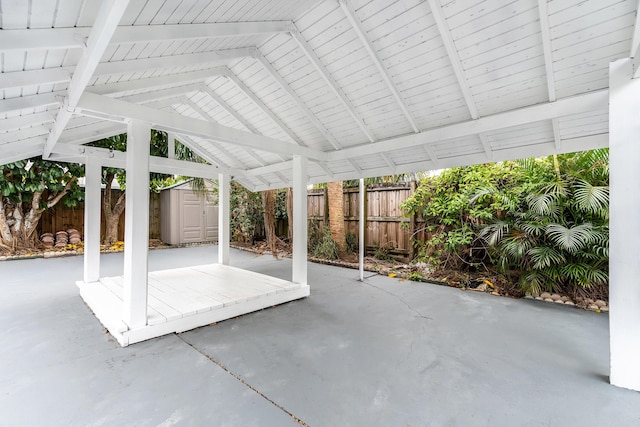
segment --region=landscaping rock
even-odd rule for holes
[[[550,298],[554,301],[561,300],[561,296],[558,294],[552,294]]]
[[[550,298],[544,298],[544,301],[549,302],[554,302],[554,300]]]
[[[540,296],[535,297],[536,300],[544,300],[544,298]]]
[[[564,304],[566,305],[575,306],[575,303],[574,302],[569,300],[568,302],[567,300]]]
[[[556,300],[554,300],[554,303],[563,304],[565,304],[563,303],[565,302],[560,299]]]
[[[588,307],[588,309],[593,310],[599,310],[599,307],[598,306],[594,304],[590,304]]]
[[[602,306],[600,310],[603,312],[608,312],[609,310],[608,306],[604,306],[603,308]]]
[[[597,306],[602,308],[607,306],[607,303],[605,301],[601,300],[597,300],[593,303]]]
[[[566,296],[562,296],[561,299],[564,303],[565,302],[569,300],[570,300],[570,298]]]
[[[540,294],[540,297],[543,299],[551,298],[551,294],[547,292],[544,292]]]

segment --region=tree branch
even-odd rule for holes
[[[47,202],[47,208],[51,208],[57,204],[68,192],[77,179],[78,178],[74,177],[68,181],[63,190],[54,197],[49,199]],[[44,212],[43,208],[40,212]]]

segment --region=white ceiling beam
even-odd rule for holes
[[[0,120],[0,131],[10,131],[19,129],[35,125],[40,125],[46,123],[52,122],[54,119],[54,112],[40,112],[42,113],[29,114],[21,116],[12,117]]]
[[[552,121],[552,125],[554,137],[555,147],[558,151],[562,150],[562,142],[560,129],[559,124],[559,119],[557,118],[553,118]]]
[[[553,62],[549,21],[549,17],[547,4],[547,0],[538,0],[539,19],[542,39],[547,83],[549,101],[555,101],[556,97],[555,80],[554,75]]]
[[[242,22],[156,25],[134,25],[118,26],[111,39],[110,44],[140,43],[165,40],[180,40],[270,34],[289,31],[291,21],[258,21],[256,22]],[[0,52],[13,51],[84,48],[86,40],[92,27],[75,27],[73,28],[22,29],[13,29],[0,31]]]
[[[225,101],[216,93],[206,85],[202,83],[200,90],[215,101],[220,107],[233,117],[239,122],[249,131],[256,134],[259,134],[259,131],[241,115],[235,110]]]
[[[485,133],[479,133],[478,136],[482,144],[486,156],[488,160],[493,161],[493,152],[490,141],[488,139]]]
[[[151,173],[152,172],[173,175],[181,175],[209,179],[215,179],[222,168],[218,166],[154,156],[150,156],[149,163]],[[65,156],[79,163],[85,163],[87,157],[92,157],[102,160],[108,160],[110,166],[124,168],[126,160],[126,152],[110,150],[105,148],[89,147],[65,144],[60,144],[55,147],[54,153]]]
[[[255,48],[252,47],[248,48],[242,48],[203,52],[155,57],[129,60],[106,62],[100,63],[93,74],[97,76],[104,75],[130,73],[155,69],[166,69],[170,68],[191,66],[205,64],[210,64],[212,67],[226,65],[231,61],[240,58],[254,56]]]
[[[91,27],[77,28],[72,27],[68,28],[25,29],[3,29],[0,33],[0,52],[41,50],[42,51],[52,49],[62,49],[85,48],[87,38],[89,34]]]
[[[166,98],[149,102],[142,104],[146,107],[162,110],[162,109],[173,106],[179,104],[186,104],[186,97],[182,95],[179,96],[172,97],[170,98]]]
[[[28,139],[34,137],[42,137],[46,138],[51,128],[50,124],[44,124],[42,125],[34,126],[16,131],[4,133],[0,133],[0,147],[5,144],[13,142],[19,140]]]
[[[213,118],[193,101],[187,98],[185,101],[187,105],[199,114],[204,120],[214,122],[216,121]],[[264,166],[265,162],[257,154],[246,148],[242,147],[242,150],[248,155],[256,161],[259,165]],[[234,157],[230,154],[224,153],[229,156]],[[223,147],[219,147],[220,149]]]
[[[265,114],[285,133],[291,138],[291,140],[302,146],[306,146],[303,141],[299,139],[292,130],[269,108],[234,74],[230,72],[225,76],[235,84],[238,89],[242,92]]]
[[[16,88],[41,85],[42,84],[53,84],[67,82],[71,79],[71,73],[70,69],[57,67],[55,68],[50,68],[22,71],[0,73],[0,87],[4,89]]]
[[[15,112],[25,109],[30,110],[37,108],[55,107],[59,107],[66,91],[55,91],[57,92],[52,92],[6,99],[0,100],[0,114]],[[49,114],[54,114],[50,110]]]
[[[97,141],[121,134],[126,133],[127,129],[127,124],[111,122],[97,122],[88,125],[67,129],[59,139],[59,144],[84,144]]]
[[[429,5],[450,61],[469,111],[472,119],[477,119],[479,115],[475,102],[473,99],[459,55],[451,34],[442,8],[438,0],[428,0]]]
[[[173,98],[177,96],[185,95],[188,93],[200,91],[200,83],[193,83],[185,85],[172,87],[164,89],[152,90],[147,92],[116,98],[116,99],[127,102],[136,103],[143,103],[162,99]]]
[[[59,110],[55,123],[44,148],[43,157],[48,157],[71,117],[73,108],[75,108],[81,96],[93,75],[106,48],[116,28],[128,5],[129,0],[106,0],[102,2],[95,21],[90,32],[86,48],[83,53],[78,64],[74,70],[68,89],[68,94]]]
[[[375,138],[355,109],[355,108],[351,102],[344,93],[330,73],[308,43],[302,36],[296,27],[293,24],[291,30],[291,35],[298,44],[307,57],[314,66],[324,80],[341,102],[347,111],[356,122],[362,131],[369,140],[371,142],[375,141]]]
[[[19,161],[39,156],[42,152],[42,147],[46,140],[42,139],[40,145],[34,148],[27,151],[23,150],[14,153],[4,152],[0,155],[0,166]]]
[[[255,134],[260,134],[260,132],[249,122],[218,95],[206,85],[202,84],[199,89],[206,94],[214,100],[218,105],[239,122],[249,131]],[[264,161],[260,158],[255,159],[264,165]],[[282,160],[284,160],[283,156],[277,155]],[[250,152],[252,157],[256,154]]]
[[[0,114],[27,109],[58,105],[63,101],[66,91],[58,91],[56,92],[52,92],[5,99],[0,100]]]
[[[630,57],[633,58],[640,59],[640,0],[638,0],[636,6],[636,12],[634,30],[632,38],[632,42],[630,48]]]
[[[483,117],[478,119],[457,123],[423,131],[421,133],[392,138],[374,143],[365,144],[327,153],[329,161],[387,152],[472,135],[555,118],[575,114],[608,109],[608,90],[600,90],[584,94],[560,99],[554,102],[544,103]]]
[[[407,107],[406,103],[393,81],[388,71],[384,65],[371,41],[368,38],[361,22],[352,6],[348,0],[339,0],[340,5],[352,27],[360,39],[363,45],[384,81],[410,125],[415,132],[420,132],[420,129],[415,119]]]
[[[309,158],[324,160],[326,157],[326,153],[299,146],[272,138],[254,134],[229,127],[223,126],[216,123],[196,119],[125,102],[99,95],[84,93],[78,105],[77,112],[81,113],[85,110],[91,112],[96,112],[111,116],[115,121],[127,119],[139,120],[150,123],[157,129],[196,136],[206,139],[211,139],[268,152],[273,152],[288,155],[298,155]]]
[[[255,56],[255,57],[271,75],[299,109],[306,115],[309,120],[335,149],[340,149],[341,145],[337,141],[329,132],[302,100],[281,76],[269,61],[258,51]]]
[[[397,165],[394,163],[390,156],[386,153],[381,153],[381,155],[389,167],[393,174],[396,174]]]
[[[97,65],[92,76],[98,76],[116,74],[124,74],[159,69],[179,68],[179,67],[209,64],[211,68],[227,65],[230,61],[240,58],[253,56],[255,48],[240,48],[220,51],[204,52],[128,60],[108,62],[104,62]],[[77,66],[71,65],[63,67],[47,68],[34,70],[0,73],[0,86],[4,89],[49,84],[61,83],[70,81],[72,75],[77,73]],[[131,89],[116,89],[120,90],[133,90]],[[99,90],[97,85],[94,90]]]
[[[87,87],[86,90],[93,93],[110,96],[116,96],[121,93],[134,90],[148,89],[156,87],[191,83],[200,82],[216,76],[221,76],[225,75],[230,71],[225,67],[215,67],[196,71],[177,73],[147,78],[141,79],[137,79]]]

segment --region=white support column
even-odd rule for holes
[[[293,156],[293,233],[292,282],[304,285],[307,285],[307,158],[299,156]]]
[[[359,280],[364,282],[364,264],[365,242],[365,192],[364,179],[361,178],[359,182]]]
[[[100,227],[101,205],[101,165],[98,158],[87,156],[85,167],[85,189],[84,212],[84,272],[83,279],[85,283],[94,282],[98,281],[100,274]]]
[[[126,163],[126,189],[127,193],[125,215],[124,285],[123,295],[124,305],[123,321],[132,329],[143,327],[147,324],[148,263],[149,221],[149,166],[150,144],[150,125],[145,122],[133,120],[128,124]]]
[[[609,134],[610,158],[610,288],[609,292],[610,304],[609,322],[610,326],[610,383],[617,386],[640,391],[640,309],[640,287],[637,282],[640,275],[640,259],[637,249],[637,242],[640,237],[640,223],[637,219],[637,214],[640,210],[640,170],[637,163],[640,158],[640,116],[640,79],[632,79],[633,68],[631,59],[622,59],[610,64]]]
[[[218,174],[218,216],[219,220],[218,229],[218,264],[229,265],[230,221],[230,186],[229,175],[222,173]]]
[[[168,134],[167,132],[168,144],[168,156],[166,156],[170,159],[175,159],[176,157],[175,144],[175,134],[171,132],[169,132]]]

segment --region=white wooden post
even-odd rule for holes
[[[230,186],[229,175],[220,172],[218,175],[218,257],[218,264],[229,265],[229,260],[230,225]]]
[[[293,156],[293,229],[292,282],[304,285],[307,284],[307,183],[307,158],[299,156]]]
[[[632,79],[633,67],[630,59],[621,59],[610,64],[609,136],[610,146],[610,286],[609,294],[610,304],[609,322],[610,326],[610,380],[613,385],[640,391],[640,288],[639,284],[640,270],[640,256],[637,250],[637,243],[640,238],[640,222],[637,217],[640,210],[640,170],[637,165],[640,160],[640,79]]]
[[[167,135],[168,141],[168,158],[171,159],[175,159],[176,157],[175,144],[175,134],[171,132],[170,131]]]
[[[147,322],[148,247],[149,235],[149,166],[150,144],[150,127],[148,123],[132,120],[128,126],[127,139],[126,172],[125,244],[124,257],[124,312],[123,321],[132,329],[143,327]]]
[[[365,192],[364,179],[360,179],[359,184],[359,280],[364,282],[364,264],[365,242]]]
[[[83,279],[85,283],[94,282],[98,281],[100,274],[100,227],[101,205],[101,165],[98,159],[88,156],[85,165],[85,189],[84,212],[84,272]]]

